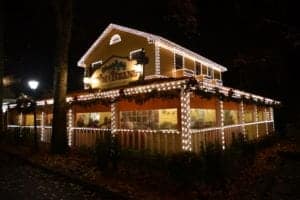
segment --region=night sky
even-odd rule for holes
[[[224,85],[274,98],[284,102],[279,118],[283,118],[287,121],[300,120],[298,103],[300,99],[297,97],[299,81],[297,70],[299,66],[299,55],[300,37],[299,22],[300,18],[296,1],[288,0],[229,0],[221,2],[217,0],[188,0],[182,1],[178,0],[154,1],[143,1],[139,0],[123,1],[110,0],[106,1],[79,1],[74,1],[74,13],[69,68],[69,91],[82,89],[83,70],[77,66],[77,61],[110,23],[115,23],[162,36],[192,50],[229,68],[224,77]],[[7,1],[5,6],[6,24],[5,32],[6,36],[6,65],[5,74],[11,75],[20,80],[20,84],[30,78],[35,78],[41,81],[41,88],[44,94],[52,90],[53,70],[52,66],[55,35],[55,30],[53,13],[48,1],[29,1]],[[20,90],[25,90],[20,85]]]

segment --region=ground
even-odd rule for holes
[[[35,154],[30,156],[31,160],[54,169],[61,169],[62,173],[72,174],[97,184],[101,187],[106,186],[115,192],[123,194],[129,198],[136,199],[246,199],[283,199],[292,200],[300,199],[300,136],[296,130],[293,134],[280,138],[274,143],[265,147],[258,151],[252,163],[248,165],[241,163],[242,170],[238,172],[236,176],[228,178],[225,182],[217,186],[213,185],[204,184],[191,188],[187,187],[179,188],[174,187],[168,183],[163,175],[153,176],[149,174],[132,173],[126,176],[119,173],[110,177],[101,175],[101,172],[86,157],[66,156],[59,157],[46,154]],[[98,192],[94,192],[83,187],[79,184],[71,182],[57,175],[44,171],[18,159],[8,156],[4,153],[0,153],[0,196],[6,199],[93,199],[110,198]],[[7,147],[5,151],[10,150]],[[0,145],[1,149],[4,147]]]
[[[17,159],[10,157],[6,154],[0,153],[0,195],[1,199],[12,200],[24,199],[39,200],[39,199],[48,200],[57,199],[66,200],[101,199],[108,199],[108,197],[87,189],[75,183],[73,183],[53,174],[50,174],[40,169],[31,166]]]

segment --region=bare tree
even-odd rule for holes
[[[3,99],[3,86],[4,62],[4,41],[5,43],[4,36],[4,4],[3,2],[5,1],[1,1],[0,6],[0,106],[1,104],[0,111],[0,134],[2,134],[4,128],[3,123],[3,113],[2,109]]]
[[[56,37],[56,44],[54,56],[54,89],[53,87],[54,95],[53,118],[52,130],[51,147],[51,151],[54,153],[65,153],[68,147],[67,142],[66,117],[66,100],[67,86],[68,66],[69,46],[71,37],[72,19],[72,0],[52,0],[52,5],[54,9],[57,36]]]

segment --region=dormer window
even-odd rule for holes
[[[139,49],[131,51],[130,50],[129,57],[131,59],[136,59],[140,56],[143,51],[143,49]]]
[[[98,67],[102,65],[102,60],[101,60],[94,62],[91,64],[92,68],[94,68]]]
[[[113,45],[117,43],[121,42],[121,38],[119,34],[115,34],[111,37],[110,42],[110,43],[108,44]]]

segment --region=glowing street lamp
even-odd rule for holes
[[[38,88],[39,84],[39,82],[35,80],[29,80],[28,83],[29,88],[33,90],[36,90]]]
[[[37,139],[38,141],[37,134],[37,128],[36,111],[36,102],[34,97],[32,97],[33,104],[34,120],[34,147],[36,151],[38,148],[38,143]],[[39,82],[35,80],[29,80],[28,83],[29,88],[34,91],[38,88],[39,84]]]

